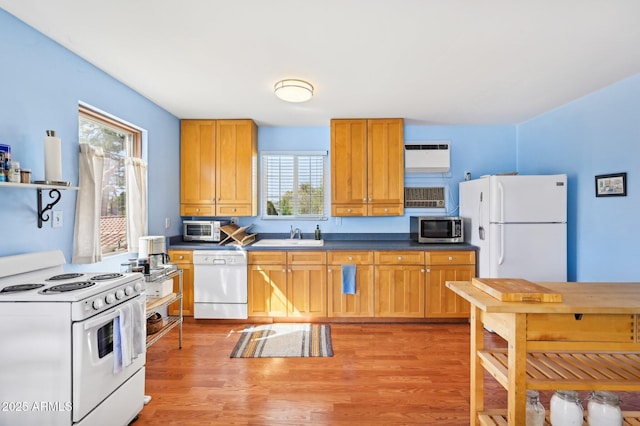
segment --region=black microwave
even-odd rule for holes
[[[410,216],[410,231],[411,237],[419,243],[464,243],[463,228],[463,221],[461,217],[443,216]]]

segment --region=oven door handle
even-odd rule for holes
[[[116,309],[116,310],[105,316],[101,316],[92,320],[86,321],[84,324],[84,329],[86,330],[97,327],[97,326],[101,326],[105,324],[114,319],[120,315],[120,311]]]

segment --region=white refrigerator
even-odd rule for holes
[[[490,176],[468,181],[461,182],[459,186],[459,212],[464,221],[464,231],[465,241],[479,248],[478,259],[478,277],[483,278],[520,278],[535,282],[554,281],[567,281],[567,176],[563,174],[558,175],[524,175]]]

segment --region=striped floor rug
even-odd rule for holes
[[[314,324],[302,324],[278,323],[273,324],[250,326],[243,330],[237,343],[230,356],[232,358],[258,358],[281,357],[333,357],[330,329],[330,325]]]

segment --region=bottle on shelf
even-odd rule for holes
[[[540,401],[539,396],[539,392],[534,390],[526,390],[526,426],[544,426],[545,422],[545,409]]]

